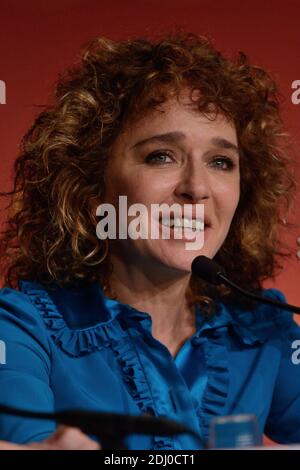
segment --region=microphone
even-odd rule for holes
[[[225,284],[229,286],[243,295],[256,301],[267,304],[272,305],[297,314],[300,314],[300,307],[264,297],[245,290],[234,283],[227,278],[224,269],[220,266],[214,261],[205,256],[202,255],[195,258],[192,263],[192,274],[196,276],[201,278],[209,283],[214,285]]]
[[[77,427],[87,434],[92,434],[99,438],[101,444],[104,449],[116,449],[121,450],[125,449],[123,442],[124,437],[129,434],[142,434],[144,435],[153,434],[161,436],[185,433],[192,435],[203,445],[202,438],[195,432],[180,423],[168,419],[147,415],[126,415],[114,413],[97,412],[93,412],[75,409],[51,413],[52,412],[35,412],[11,407],[0,404],[0,413],[23,417],[46,420],[52,420],[62,424]]]

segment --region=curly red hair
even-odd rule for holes
[[[64,73],[57,82],[55,99],[37,118],[22,140],[21,152],[16,161],[14,189],[9,193],[12,197],[6,227],[0,242],[0,258],[6,285],[16,287],[19,278],[27,278],[46,283],[70,284],[80,280],[101,282],[106,288],[109,283],[109,263],[102,262],[105,245],[97,238],[95,228],[97,221],[89,209],[92,200],[101,199],[105,191],[105,166],[113,143],[124,127],[167,99],[172,92],[178,95],[183,86],[201,90],[197,104],[199,111],[204,113],[213,108],[234,122],[241,152],[241,197],[228,236],[215,258],[225,269],[232,280],[247,288],[260,289],[262,281],[271,276],[280,265],[278,259],[289,254],[280,241],[279,231],[290,227],[287,219],[295,186],[284,144],[277,85],[268,72],[251,64],[242,52],[233,61],[226,58],[206,39],[196,34],[176,32],[154,39],[134,39],[115,41],[101,37],[94,40],[85,48],[78,63]],[[209,302],[209,287],[204,283],[192,279],[190,294],[192,301]],[[215,291],[224,298],[230,291],[221,285]]]

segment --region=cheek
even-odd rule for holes
[[[140,177],[136,183],[135,191],[142,200],[149,204],[154,203],[163,203],[169,201],[170,197],[173,193],[174,189],[174,183],[172,178],[167,178],[160,176],[154,175],[152,176],[147,175]]]
[[[239,193],[236,193],[236,192],[232,194],[232,198],[228,201],[228,215],[230,218],[230,223],[236,211],[239,201]]]
[[[240,192],[239,181],[233,181],[232,184],[221,187],[219,187],[219,191],[215,193],[216,198],[219,212],[221,217],[231,220],[235,212],[238,205],[240,196]]]
[[[134,203],[138,202],[147,205],[163,201],[168,197],[173,186],[171,178],[160,177],[156,174],[149,174],[149,172],[134,172],[121,175],[121,174],[110,175],[110,184],[109,186],[110,190],[107,195],[115,198],[121,195],[127,196],[128,200],[128,203]]]

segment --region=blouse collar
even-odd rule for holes
[[[127,323],[133,328],[139,324],[151,333],[151,317],[148,313],[140,311],[128,305],[106,297],[99,283],[87,283],[83,282],[77,287],[60,287],[46,288],[40,283],[29,281],[19,281],[20,290],[29,295],[39,310],[45,311],[54,309],[57,317],[65,323],[67,329],[71,331],[88,330],[108,323],[115,319],[122,323]],[[201,307],[197,304],[196,311],[196,332],[193,336],[196,340],[203,336],[209,335],[212,331],[229,328],[247,345],[265,342],[278,327],[285,328],[291,320],[291,316],[278,308],[258,303],[256,308],[251,310],[240,309],[236,307],[229,308],[225,304],[216,303],[216,313],[210,318],[205,318],[201,311]],[[271,298],[282,300],[282,294],[275,289],[268,289],[264,291],[264,295]]]

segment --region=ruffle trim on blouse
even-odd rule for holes
[[[138,407],[143,414],[149,414],[153,416],[157,415],[155,406],[149,388],[142,366],[137,358],[132,345],[126,338],[121,341],[112,341],[111,346],[117,358],[119,364],[123,372],[123,379],[127,386]],[[174,449],[174,443],[172,438],[168,437],[153,436],[153,445],[152,450],[170,449]]]
[[[110,335],[107,330],[108,329],[116,336],[115,325],[112,320],[110,324],[100,324],[89,328],[76,330],[70,329],[47,292],[42,288],[32,288],[23,282],[22,289],[29,297],[34,306],[38,309],[51,336],[55,343],[68,355],[76,357],[102,349],[110,345]]]
[[[145,374],[129,335],[121,326],[125,320],[129,325],[134,319],[141,322],[148,321],[145,315],[131,308],[127,308],[125,313],[120,306],[119,314],[115,309],[114,316],[106,321],[84,329],[73,329],[69,328],[47,291],[38,283],[22,282],[22,291],[27,294],[42,316],[53,340],[65,352],[71,356],[77,357],[105,348],[110,347],[114,353],[129,393],[135,401],[141,412],[153,415],[158,415]],[[222,415],[227,400],[229,385],[229,374],[226,342],[225,337],[230,329],[246,345],[250,346],[264,342],[274,335],[278,335],[278,332],[286,330],[292,321],[292,316],[276,307],[261,305],[253,312],[236,310],[229,313],[224,306],[220,304],[220,311],[208,322],[203,322],[192,339],[193,343],[203,343],[208,375],[207,385],[202,399],[196,411],[204,439],[208,439],[209,433],[209,423],[213,417]],[[174,442],[172,438],[155,436],[153,440],[153,450],[174,449]],[[268,291],[268,297],[283,300],[274,288]]]
[[[211,322],[205,323],[198,331],[193,340],[194,344],[202,344],[206,362],[207,372],[207,384],[201,401],[196,411],[203,437],[206,442],[209,437],[209,426],[212,418],[223,415],[228,395],[229,385],[229,373],[226,340],[226,338],[230,329],[243,344],[250,347],[255,345],[264,343],[272,337],[278,336],[287,329],[292,321],[292,316],[276,307],[264,305],[259,305],[255,311],[236,311],[229,313],[222,304],[217,316],[212,318]],[[284,301],[280,294],[277,290],[270,289],[267,293],[268,297]]]
[[[224,325],[232,330],[242,343],[246,345],[253,345],[265,342],[271,338],[280,336],[290,326],[293,321],[293,314],[283,310],[279,307],[258,303],[255,310],[241,310],[234,308],[229,312],[227,307],[219,303],[217,313],[213,318],[198,329],[195,337],[200,337],[208,330],[217,330]],[[270,299],[285,302],[285,299],[281,292],[273,288],[265,290],[264,296]]]
[[[137,356],[129,335],[122,328],[118,320],[119,314],[107,321],[85,329],[70,329],[51,298],[47,292],[36,284],[32,287],[32,283],[22,282],[22,291],[28,295],[31,301],[41,314],[46,326],[50,332],[50,335],[56,344],[66,353],[71,356],[78,357],[105,348],[110,347],[113,352],[120,367],[123,380],[128,391],[143,414],[157,415],[155,405],[152,398],[144,371]],[[169,437],[153,436],[153,446],[152,450],[169,449],[174,449],[174,443],[173,439]],[[145,322],[145,315],[139,314],[133,309],[129,309],[125,314],[139,319]]]

